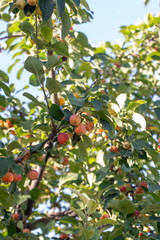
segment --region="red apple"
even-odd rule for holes
[[[67,133],[60,133],[58,136],[57,141],[58,139],[58,143],[63,144],[67,143],[69,139],[69,137]]]

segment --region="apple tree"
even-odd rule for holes
[[[1,52],[6,51],[12,54],[12,63],[8,63],[8,72],[0,71],[0,219],[0,239],[34,239],[45,240],[49,239],[116,240],[160,239],[160,176],[159,172],[160,162],[160,79],[159,75],[160,61],[159,28],[160,16],[149,14],[145,21],[136,25],[122,26],[120,31],[123,35],[123,40],[117,44],[106,42],[97,47],[91,46],[85,34],[74,30],[74,25],[89,22],[93,17],[93,13],[86,0],[0,0],[1,21],[5,23],[6,29],[0,33]],[[16,84],[11,79],[10,72],[15,70],[18,65]],[[19,80],[23,86],[23,96],[18,93],[16,88]]]

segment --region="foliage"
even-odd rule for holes
[[[79,24],[90,21],[92,14],[86,0],[66,0],[49,1],[41,0],[34,6],[30,6],[26,1],[23,9],[18,9],[16,1],[4,0],[1,3],[1,19],[7,23],[7,30],[0,33],[4,51],[13,52],[14,63],[8,69],[8,74],[0,70],[0,166],[1,187],[0,192],[0,213],[1,217],[0,230],[0,239],[77,239],[88,240],[107,239],[111,240],[136,239],[160,239],[160,179],[159,170],[160,164],[159,146],[160,129],[160,111],[159,70],[160,66],[159,27],[160,17],[149,14],[146,21],[138,25],[122,26],[120,30],[125,40],[117,45],[106,42],[99,47],[92,47],[83,33],[74,31],[74,24]],[[23,94],[26,103],[17,98],[14,84],[9,79],[9,73],[19,61],[24,61],[23,56],[27,57],[23,66],[17,73],[18,80],[25,69],[30,73],[29,84],[33,89],[33,94],[28,93],[24,85]],[[77,127],[70,124],[70,117],[73,113],[79,115],[83,126],[87,127],[88,131],[78,134]],[[3,176],[8,172],[22,175],[22,180],[17,182],[5,183]],[[31,169],[36,169],[39,173],[37,179],[32,181],[28,176]],[[59,133],[67,133],[67,138],[59,140]],[[34,94],[34,88],[39,89],[39,95],[43,93],[43,98]],[[47,210],[41,210],[47,205]],[[32,232],[25,232],[27,228]],[[54,237],[49,235],[53,231]]]

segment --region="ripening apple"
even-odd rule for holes
[[[109,214],[104,214],[99,218],[102,219],[109,218]]]
[[[124,142],[123,145],[124,150],[125,149],[129,149],[130,147],[130,143],[128,142]]]
[[[16,173],[14,173],[13,176],[14,177],[13,182],[17,182],[17,183],[21,181],[22,177],[21,174],[16,175]]]
[[[143,194],[144,192],[144,191],[141,187],[137,187],[136,190],[136,192],[134,193],[139,194]]]
[[[158,144],[157,149],[160,153],[160,145],[159,146]]]
[[[13,182],[14,178],[12,173],[11,172],[7,172],[2,178],[3,182],[7,183],[12,182]]]
[[[60,237],[60,239],[68,239],[69,237],[69,235],[67,234],[61,234]]]
[[[118,69],[119,68],[122,66],[117,62],[116,61],[115,65]]]
[[[27,0],[27,3],[31,6],[35,6],[37,4],[37,0]]]
[[[60,106],[64,105],[65,101],[65,99],[61,96],[57,99],[59,100],[59,104]]]
[[[85,134],[86,132],[86,125],[82,123],[78,125],[75,129],[76,134],[80,136]]]
[[[58,136],[57,141],[58,139],[58,143],[62,144],[62,145],[68,142],[69,138],[68,134],[66,133],[60,133]]]
[[[16,2],[15,3],[17,8],[21,10],[23,10],[26,4],[25,0],[16,0]]]
[[[62,165],[63,163],[64,167],[66,165],[68,165],[69,161],[67,157],[64,157]]]
[[[2,112],[6,110],[6,107],[4,107],[0,105],[0,111]]]
[[[81,117],[79,115],[75,114],[74,114],[70,116],[69,120],[70,124],[74,126],[78,126],[81,122]]]
[[[147,190],[148,186],[147,183],[144,181],[140,181],[142,182],[139,182],[138,186],[141,187],[145,187]]]
[[[30,233],[31,232],[28,228],[24,228],[26,229],[23,229],[23,233]]]
[[[122,186],[120,186],[120,191],[122,192],[126,192],[127,190],[126,186],[124,185]]]
[[[11,128],[13,126],[10,120],[7,119],[5,123],[4,124],[5,127],[7,128]]]
[[[28,174],[28,176],[30,180],[34,180],[38,178],[39,176],[39,174],[37,170],[31,170]]]
[[[119,151],[118,147],[114,146],[111,146],[110,151],[111,152],[115,152],[115,153],[119,152]]]
[[[11,217],[15,222],[19,217],[20,215],[18,213],[14,213]]]
[[[91,131],[94,127],[94,123],[91,121],[87,121],[86,124],[86,129],[87,131]]]

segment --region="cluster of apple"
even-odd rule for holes
[[[17,183],[21,181],[22,177],[21,174],[16,175],[16,173],[13,173],[9,171],[2,177],[2,181],[5,183],[17,182],[15,183]],[[31,180],[34,180],[38,178],[39,176],[39,174],[37,170],[31,169],[33,170],[30,170],[28,174],[28,178]]]
[[[42,13],[38,4],[39,0],[27,0],[27,4],[32,7],[34,7],[32,13],[35,9],[37,15],[42,15]],[[26,5],[26,1],[24,0],[16,0],[15,4],[16,6],[19,10],[23,10],[24,9]],[[29,14],[28,12],[27,16],[31,15],[31,13]]]
[[[130,149],[131,145],[129,142],[125,141],[122,145],[123,149],[127,149],[126,150]],[[116,146],[111,146],[110,151],[111,152],[119,153],[117,152],[119,152],[119,148]]]
[[[140,182],[139,182],[136,188],[135,193],[136,194],[143,194],[144,192],[144,188],[147,189],[148,187],[148,186],[146,182],[147,181],[142,181]],[[129,185],[125,186],[127,185],[123,185],[121,186],[120,187],[120,191],[124,193],[127,193],[127,188],[131,188],[131,186]]]
[[[81,120],[82,122],[81,116],[77,114],[74,114],[70,116],[69,120],[70,124],[74,127],[74,132],[79,136],[85,135],[86,131],[91,131],[94,127],[94,123],[91,121],[86,121],[86,123],[82,123]],[[65,132],[59,134],[57,139],[59,144],[63,144],[62,145],[67,143],[69,139],[69,134]]]
[[[1,118],[0,120],[0,126],[2,129],[6,129],[4,128],[9,129],[10,133],[14,135],[15,137],[16,134],[14,130],[13,131],[13,126],[12,122],[8,119],[6,119],[5,123]]]

